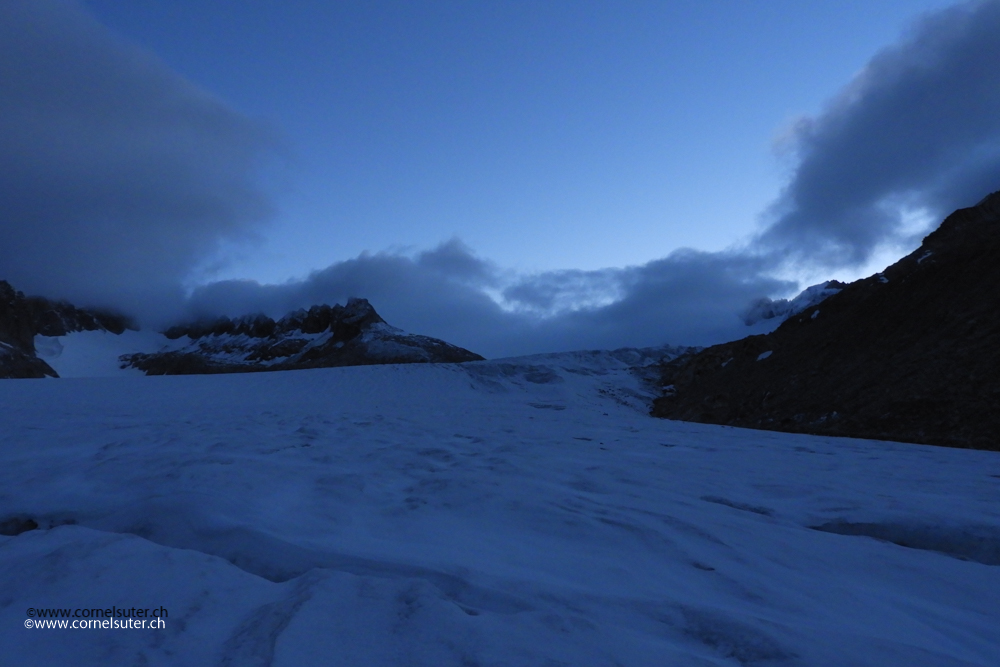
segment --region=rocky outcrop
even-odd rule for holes
[[[6,347],[29,353],[34,353],[34,324],[31,310],[23,293],[16,291],[7,281],[0,281],[0,343],[4,343]]]
[[[76,331],[107,331],[117,335],[134,326],[130,319],[125,316],[106,310],[76,307],[66,302],[49,300],[43,297],[27,296],[13,288],[8,282],[0,280],[0,339],[9,342],[15,340],[26,349],[33,349],[33,339],[35,335],[52,336],[63,336]]]
[[[920,248],[877,275],[851,283],[832,296],[788,319],[774,332],[708,348],[667,363],[662,371],[663,397],[654,402],[653,415],[666,418],[756,428],[1000,450],[1000,244],[1000,193],[994,193],[973,207],[956,211],[924,240]]]
[[[276,321],[262,314],[231,319],[226,317],[167,329],[165,335],[179,344],[176,349],[149,354],[132,354],[121,357],[123,367],[137,368],[151,375],[227,373],[301,369],[372,364],[445,362],[454,363],[484,359],[479,355],[437,339],[407,333],[388,325],[366,299],[350,299],[346,305],[321,305],[291,313]]]
[[[26,352],[7,343],[0,341],[0,379],[57,377],[55,371],[44,361],[40,359],[32,352]]]
[[[120,334],[132,325],[129,318],[106,311],[78,308],[65,302],[52,301],[41,297],[28,297],[13,288],[8,282],[0,280],[0,378],[26,378],[57,377],[56,372],[44,361],[38,358],[35,353],[34,339],[36,335],[51,336],[62,336],[75,331],[89,331],[100,330]]]
[[[763,297],[754,301],[741,316],[746,325],[751,326],[761,321],[768,320],[784,321],[819,303],[842,290],[845,285],[839,281],[831,280],[807,288],[792,299],[781,299],[773,300],[767,297]]]

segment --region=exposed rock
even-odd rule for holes
[[[276,321],[262,314],[251,315],[233,319],[222,317],[211,321],[173,327],[164,333],[169,339],[188,343],[176,350],[147,354],[124,355],[121,359],[124,367],[138,368],[150,375],[231,373],[393,363],[460,362],[484,359],[479,355],[437,339],[409,334],[388,325],[365,299],[350,299],[346,305],[321,305],[293,312]]]
[[[763,320],[773,319],[783,321],[821,302],[844,288],[845,284],[835,280],[831,280],[807,288],[791,300],[787,299],[773,300],[765,296],[753,302],[743,314],[742,319],[749,326]]]
[[[0,281],[0,341],[17,350],[31,354],[35,351],[33,340],[35,332],[33,313],[23,293],[14,290],[12,286],[5,281]]]
[[[47,336],[63,336],[71,332],[101,330],[119,334],[132,327],[130,320],[123,316],[106,311],[91,309],[81,309],[64,302],[56,302],[40,297],[28,297],[13,288],[8,282],[0,280],[0,378],[24,378],[57,377],[55,371],[35,354],[34,337],[38,335]]]
[[[1000,450],[1000,261],[1000,193],[994,193],[973,207],[956,211],[925,239],[920,248],[877,275],[846,285],[840,292],[788,319],[774,332],[708,348],[669,362],[663,369],[664,396],[655,402],[652,414],[667,418],[757,428]]]
[[[55,371],[44,361],[40,359],[32,352],[26,352],[6,343],[0,342],[0,379],[57,377]]]
[[[30,518],[19,516],[14,516],[4,519],[0,519],[0,535],[7,536],[16,536],[29,531],[35,530],[39,527],[37,522]]]

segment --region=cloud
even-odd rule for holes
[[[456,240],[415,256],[382,253],[337,263],[300,281],[274,287],[245,282],[220,283],[199,289],[192,302],[203,312],[230,306],[235,314],[266,303],[274,314],[320,302],[342,301],[350,296],[367,296],[391,323],[409,330],[443,338],[490,356],[573,349],[673,344],[710,344],[751,334],[739,317],[753,300],[763,296],[788,296],[796,284],[773,277],[798,264],[829,268],[861,265],[886,244],[914,243],[912,219],[938,221],[953,209],[971,204],[1000,185],[1000,16],[1000,1],[966,3],[922,18],[899,44],[879,52],[818,117],[802,119],[790,133],[799,160],[790,182],[768,214],[769,225],[740,250],[712,253],[683,250],[641,266],[593,271],[554,271],[525,276],[507,275]]]
[[[761,260],[743,255],[681,251],[642,266],[598,271],[546,272],[531,276],[516,276],[499,299],[487,292],[513,279],[491,263],[479,258],[455,239],[429,251],[410,256],[397,253],[365,254],[314,273],[304,280],[277,285],[261,285],[252,281],[221,281],[196,289],[190,300],[192,317],[211,317],[221,313],[236,315],[259,311],[275,316],[318,303],[342,303],[352,296],[367,297],[389,323],[413,332],[438,337],[491,357],[550,351],[672,344],[706,344],[743,336],[749,332],[738,315],[752,299],[762,294],[787,293],[795,285],[763,276]],[[605,300],[608,293],[618,293],[617,299]]]
[[[0,5],[0,236],[0,275],[24,291],[96,305],[111,305],[141,313],[149,303],[181,298],[180,284],[195,264],[213,251],[221,239],[244,237],[270,215],[270,203],[255,179],[261,160],[278,147],[272,131],[230,109],[224,103],[178,76],[149,54],[117,38],[74,3],[55,0],[5,0]]]
[[[180,286],[219,243],[248,236],[270,213],[269,201],[255,180],[258,165],[277,148],[272,133],[178,76],[148,54],[118,40],[74,4],[52,0],[8,0],[0,5],[0,268],[0,276],[28,291],[164,318],[181,307],[189,318],[264,312],[274,316],[319,303],[342,303],[350,296],[367,297],[390,323],[414,332],[442,338],[489,356],[588,348],[714,343],[750,334],[739,315],[761,296],[788,296],[795,284],[775,277],[796,263],[827,268],[862,265],[879,248],[906,241],[914,219],[938,220],[955,207],[969,205],[1000,185],[1000,2],[970,2],[924,17],[899,44],[880,52],[819,116],[803,119],[789,133],[798,158],[792,179],[766,216],[767,227],[740,250],[710,253],[684,249],[643,265],[594,271],[569,270],[517,275],[481,258],[456,238],[426,252],[365,254],[312,273],[306,279],[275,285],[233,280],[202,285],[182,304]]]
[[[503,301],[516,309],[541,315],[552,315],[608,305],[624,297],[627,272],[619,269],[604,269],[594,271],[572,270],[552,271],[520,278],[502,291]]]
[[[775,252],[792,259],[834,266],[863,264],[880,245],[906,241],[908,216],[915,211],[936,222],[955,208],[971,205],[986,194],[1000,188],[1000,13],[1000,1],[966,3],[923,17],[900,43],[878,53],[818,117],[801,120],[791,132],[800,158],[792,179],[772,211],[772,223],[758,239],[758,250]]]

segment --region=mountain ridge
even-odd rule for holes
[[[994,192],[974,206],[954,212],[924,239],[920,247],[883,271],[853,283],[781,324],[774,332],[714,346],[669,362],[662,369],[663,396],[655,401],[651,414],[659,417],[754,428],[1000,450],[1000,314],[996,309],[1000,274],[1000,192]]]
[[[121,357],[122,367],[137,368],[149,375],[233,373],[303,369],[391,363],[459,363],[485,359],[478,354],[435,338],[408,333],[387,324],[366,299],[350,298],[345,305],[319,305],[294,311],[277,320],[260,313],[235,318],[221,317],[214,320],[171,327],[163,333],[168,339],[179,342],[180,348],[160,352],[127,354]]]
[[[394,363],[457,363],[484,359],[480,355],[438,339],[409,333],[388,325],[366,299],[350,298],[346,305],[319,305],[291,312],[277,321],[260,313],[235,318],[223,317],[173,326],[163,332],[163,344],[158,351],[125,353],[118,358],[119,369],[137,369],[149,375],[232,373]],[[98,331],[118,335],[138,328],[128,317],[105,310],[80,308],[66,302],[26,295],[0,280],[0,379],[60,377],[36,348],[36,337],[57,338],[78,332]],[[57,355],[63,347],[56,341]]]

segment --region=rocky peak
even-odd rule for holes
[[[349,298],[346,305],[314,305],[307,310],[299,309],[288,314],[276,321],[261,313],[231,318],[222,316],[212,320],[171,327],[164,332],[165,337],[174,340],[187,336],[194,340],[210,336],[228,335],[262,339],[274,336],[294,333],[315,334],[331,331],[344,337],[352,337],[365,328],[384,321],[365,298]]]
[[[765,297],[753,301],[741,317],[746,325],[750,326],[762,320],[775,319],[783,321],[819,303],[842,290],[847,285],[835,280],[831,280],[807,288],[792,299],[779,299],[775,300]]]
[[[221,317],[210,321],[173,327],[164,334],[182,346],[170,350],[152,354],[132,354],[121,357],[122,365],[137,368],[149,374],[188,374],[268,371],[386,363],[462,362],[483,359],[479,355],[437,339],[409,334],[388,325],[366,299],[350,298],[345,305],[318,305],[294,311],[275,321],[262,313],[235,318]]]
[[[660,417],[748,427],[1000,450],[1000,309],[1000,191],[971,207],[951,213],[918,249],[878,274],[851,283],[830,297],[783,322],[774,332],[712,347],[667,364],[663,371],[664,396],[656,402],[654,413]]]

